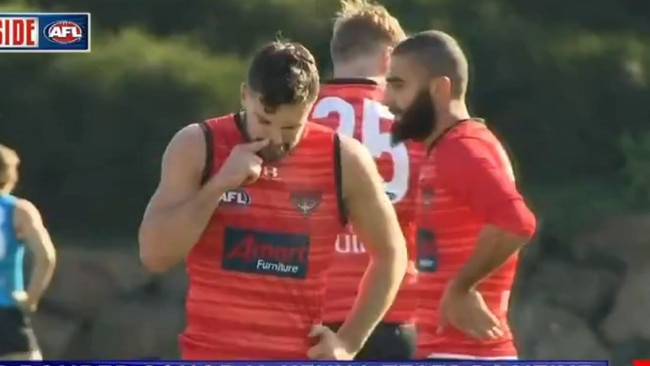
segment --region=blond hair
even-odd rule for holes
[[[334,21],[333,34],[330,44],[330,51],[333,61],[347,61],[357,56],[376,52],[381,47],[394,46],[406,38],[405,33],[397,19],[391,15],[384,6],[372,3],[366,0],[342,0],[340,9]]]
[[[12,185],[16,183],[18,179],[18,175],[17,168],[20,162],[19,156],[16,151],[4,145],[0,144],[0,189],[3,189],[9,185]]]

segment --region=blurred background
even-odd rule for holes
[[[22,180],[17,193],[33,201],[42,211],[59,251],[59,267],[34,322],[46,359],[172,358],[177,356],[176,335],[182,330],[185,281],[182,268],[160,277],[145,274],[138,263],[136,233],[144,207],[157,182],[161,155],[172,134],[186,124],[238,109],[238,89],[254,47],[279,35],[305,43],[317,55],[324,78],[329,75],[328,43],[338,0],[1,0],[0,11],[88,11],[92,13],[92,52],[88,54],[2,54],[0,67],[0,142],[16,149],[22,157]],[[650,54],[650,0],[537,1],[501,0],[382,0],[409,32],[437,27],[459,38],[471,62],[470,105],[475,116],[483,117],[505,141],[514,159],[519,183],[542,222],[538,237],[524,251],[512,303],[511,317],[522,358],[553,359],[609,359],[616,365],[627,365],[632,358],[650,357]]]

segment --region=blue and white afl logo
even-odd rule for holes
[[[71,44],[80,41],[83,37],[83,28],[77,23],[70,21],[57,21],[47,25],[43,31],[45,37],[52,42],[59,44]]]
[[[221,198],[221,203],[240,205],[250,205],[251,201],[250,195],[245,191],[241,189],[235,189],[237,190],[232,190],[224,192]]]

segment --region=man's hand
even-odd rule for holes
[[[11,294],[18,308],[25,313],[28,314],[34,313],[37,309],[37,302],[29,298],[27,292],[23,291],[15,291]]]
[[[221,182],[230,189],[234,189],[246,184],[250,184],[255,182],[260,177],[263,160],[256,153],[269,144],[269,140],[262,140],[235,146],[217,174],[213,178]]]
[[[307,355],[310,359],[323,360],[344,360],[348,361],[353,360],[354,354],[349,352],[336,333],[327,327],[322,325],[314,325],[308,337],[318,339],[318,343],[310,348],[307,353]]]
[[[480,339],[494,339],[503,335],[498,319],[495,316],[489,309],[480,293],[474,289],[463,289],[459,287],[452,281],[446,287],[441,300],[440,307],[440,321],[438,332],[442,332],[447,325],[451,325],[472,337]]]

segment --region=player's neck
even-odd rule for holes
[[[334,65],[333,79],[369,79],[374,81],[378,83],[384,83],[385,79],[385,76],[377,70],[372,70],[366,66],[361,66],[353,64],[348,65]]]
[[[434,131],[423,141],[424,145],[428,148],[448,130],[460,121],[466,120],[471,118],[464,100],[452,100],[446,110],[442,110],[437,113],[437,122]]]

